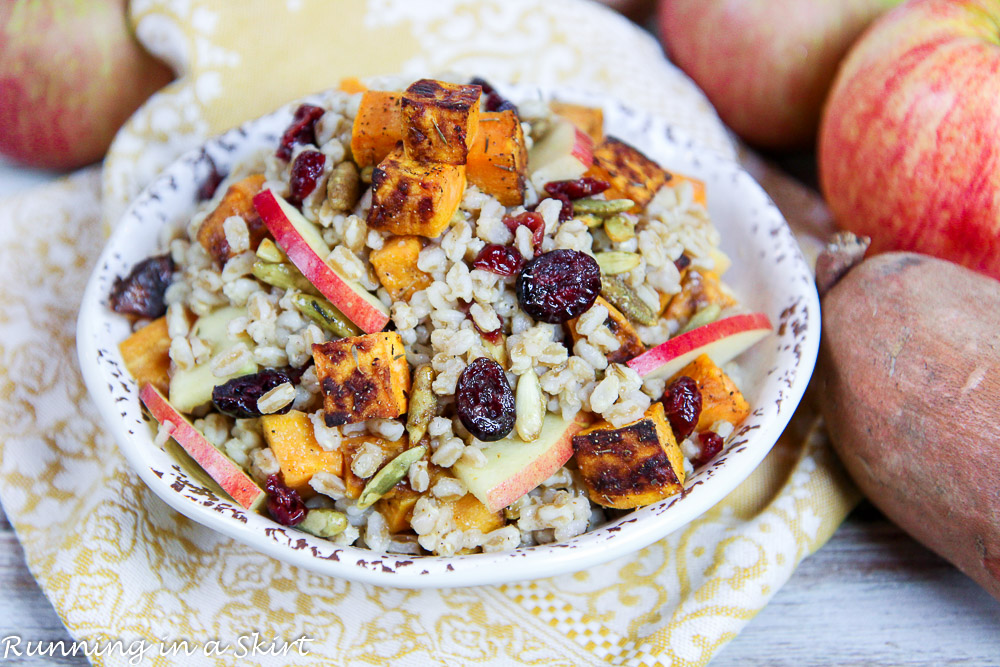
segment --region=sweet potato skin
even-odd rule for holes
[[[879,509],[919,541],[949,560],[1000,600],[1000,493],[1000,363],[1000,331],[996,326],[1000,303],[1000,283],[952,263],[910,253],[892,253],[874,257],[853,268],[823,299],[824,322],[820,355],[818,395],[834,446],[857,485]]]

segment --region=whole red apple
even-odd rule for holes
[[[6,0],[0,3],[0,152],[26,165],[58,169],[75,168],[101,159],[118,128],[145,99],[172,79],[170,70],[143,50],[131,33],[126,18],[126,0]]]
[[[902,0],[660,0],[659,21],[663,43],[672,60],[702,88],[724,122],[748,143],[764,148],[782,150],[809,148],[813,147],[823,102],[836,72],[837,65],[855,39],[873,19]]]
[[[1000,0],[912,0],[879,20],[851,51],[840,70],[823,115],[818,153],[821,187],[839,225],[855,233],[872,237],[871,251],[911,250],[944,258],[1000,279],[1000,23]]]

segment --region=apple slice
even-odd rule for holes
[[[492,512],[499,511],[535,488],[565,464],[573,454],[572,439],[574,435],[589,424],[591,420],[589,413],[580,412],[573,420],[567,421],[555,414],[547,414],[540,435],[534,442],[526,443],[515,435],[486,445],[481,449],[488,462],[482,468],[475,468],[462,461],[455,463],[452,470],[472,494]]]
[[[529,152],[528,165],[531,180],[538,191],[542,192],[545,184],[552,181],[569,180],[581,177],[593,163],[593,141],[590,136],[580,130],[570,121],[558,117],[549,133],[536,143]]]
[[[208,474],[228,494],[241,506],[250,510],[256,510],[266,498],[266,493],[232,460],[208,441],[191,423],[183,414],[173,407],[164,395],[152,384],[146,383],[140,391],[140,398],[156,420],[162,425],[169,422],[171,436]]]
[[[253,203],[275,240],[291,261],[316,288],[351,321],[366,333],[381,332],[390,319],[388,308],[375,296],[355,281],[348,278],[324,260],[331,253],[316,227],[297,210],[280,196],[268,189],[261,192],[254,197]]]
[[[669,378],[701,354],[708,354],[714,363],[721,366],[745,351],[773,330],[771,324],[765,313],[753,313],[730,316],[696,328],[669,340],[628,361],[627,365],[642,377]]]

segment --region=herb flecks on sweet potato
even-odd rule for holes
[[[403,139],[406,157],[416,162],[430,162],[453,165],[466,165],[469,150],[477,134],[479,126],[481,87],[474,85],[461,85],[426,79],[422,79],[411,84],[403,94],[401,101]]]
[[[593,163],[585,175],[609,182],[611,186],[605,193],[607,199],[630,199],[637,205],[631,210],[636,213],[647,206],[658,190],[672,177],[661,166],[630,145],[609,135],[593,149]]]
[[[402,140],[402,122],[400,105],[401,93],[370,90],[363,94],[357,114],[354,121],[352,130],[351,149],[354,160],[359,167],[375,166],[394,150],[397,143]]]
[[[364,421],[376,418],[394,418],[406,412],[410,380],[410,370],[406,360],[402,338],[396,332],[379,332],[313,345],[313,353],[317,376],[324,401],[325,422],[329,426],[336,426]]]
[[[514,110],[498,112],[483,113],[480,118],[478,134],[469,152],[467,164],[468,181],[487,194],[496,197],[503,206],[515,206],[523,204],[527,169],[527,151],[519,118]]]

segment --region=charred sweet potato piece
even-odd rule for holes
[[[405,157],[402,147],[398,145],[374,170],[372,177],[372,204],[368,218],[368,225],[373,229],[401,235],[414,234],[434,239],[447,227],[461,201],[466,186],[466,167],[434,163],[419,163]]]
[[[548,107],[556,114],[570,121],[580,130],[592,138],[596,145],[604,139],[603,124],[603,109],[551,100]]]
[[[401,337],[396,332],[377,332],[349,338],[312,346],[316,371],[324,401],[325,422],[330,427],[378,418],[393,418],[407,412],[407,397],[410,387],[410,373]]]
[[[495,197],[505,206],[523,205],[527,166],[527,153],[520,121],[514,110],[481,114],[478,133],[468,155],[467,168],[468,181],[487,194]]]
[[[169,350],[171,342],[165,317],[160,317],[132,334],[119,344],[119,349],[126,367],[140,388],[148,383],[153,385],[165,395],[169,390],[169,379],[170,361]]]
[[[344,463],[343,472],[343,477],[348,497],[358,498],[370,478],[359,478],[352,469],[355,460],[366,443],[373,445],[382,451],[383,455],[382,466],[403,452],[408,449],[408,438],[404,435],[399,441],[391,441],[372,435],[365,435],[351,438],[346,438],[341,441],[341,449]],[[395,493],[395,486],[389,493]]]
[[[453,165],[466,165],[469,150],[477,134],[479,125],[481,87],[476,85],[458,85],[422,78],[410,85],[402,96],[401,103],[403,130],[403,140],[407,158],[416,162],[430,162]]]
[[[670,178],[670,174],[635,148],[624,142],[609,135],[593,149],[593,163],[585,175],[609,182],[612,186],[604,193],[608,199],[629,198],[637,204],[632,212],[637,212],[648,204],[657,192]]]
[[[609,314],[605,324],[622,345],[618,350],[607,354],[607,358],[610,363],[623,363],[645,351],[645,347],[634,327],[620,311],[599,295],[595,303],[606,307]],[[576,324],[579,318],[573,318],[566,323],[572,338],[574,342],[581,337],[576,330]]]
[[[316,440],[312,421],[306,413],[294,410],[282,415],[266,415],[261,418],[261,426],[266,440],[277,460],[286,485],[304,497],[310,497],[315,494],[309,483],[313,476],[319,472],[328,472],[338,476],[342,475],[343,457],[341,451],[325,451]]]
[[[686,270],[681,282],[682,291],[672,297],[663,313],[663,317],[684,322],[704,307],[715,304],[724,309],[736,305],[736,301],[728,294],[722,290],[718,276],[715,272],[694,268]]]
[[[408,235],[388,237],[385,241],[382,248],[371,252],[370,261],[382,285],[387,290],[394,301],[408,301],[414,293],[427,287],[433,282],[433,277],[417,268],[417,260],[425,242],[421,237]]]
[[[364,93],[352,128],[351,150],[355,162],[360,167],[374,166],[381,162],[395,147],[397,143],[402,140],[402,121],[400,105],[401,93],[369,90]]]
[[[749,404],[730,377],[712,361],[708,354],[702,354],[678,372],[671,381],[682,376],[688,376],[696,382],[702,397],[702,408],[695,431],[700,432],[710,429],[715,422],[723,419],[736,426],[750,414]]]
[[[250,249],[255,251],[261,240],[269,235],[266,225],[258,214],[252,202],[254,196],[259,193],[265,180],[263,173],[246,177],[230,186],[217,207],[203,222],[197,233],[198,241],[220,266],[237,253],[232,251],[226,238],[224,227],[225,220],[231,216],[239,216],[246,222],[250,236]]]
[[[621,509],[628,509],[656,502],[682,490],[685,477],[682,454],[665,417],[662,403],[657,402],[652,405],[642,419],[618,428],[604,422],[583,431],[573,437],[574,456],[591,500],[603,506]]]

